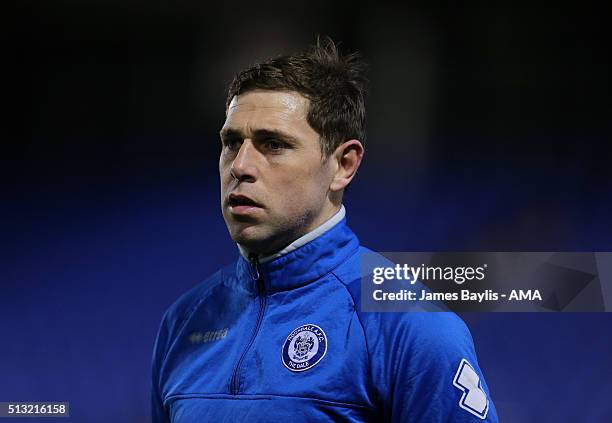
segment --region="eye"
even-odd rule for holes
[[[235,138],[230,138],[228,139],[224,139],[222,142],[224,147],[232,151],[237,150],[239,149],[241,144],[242,144],[242,140]]]
[[[267,149],[274,152],[278,152],[285,148],[285,143],[279,140],[275,139],[267,139],[265,143]]]

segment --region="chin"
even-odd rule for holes
[[[261,254],[266,255],[272,253],[281,249],[290,242],[281,241],[280,236],[271,236],[270,234],[256,233],[253,231],[249,233],[242,232],[232,237],[235,242],[239,244],[250,253]]]
[[[231,231],[231,236],[234,241],[250,251],[255,252],[268,242],[266,242],[270,237],[260,233],[263,231],[259,228],[253,226],[249,226],[245,228],[237,228]]]

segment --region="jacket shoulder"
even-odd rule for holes
[[[361,305],[361,290],[362,278],[369,276],[372,263],[382,266],[394,265],[387,258],[363,246],[358,251],[334,271],[334,275],[346,287],[355,305],[355,311],[363,328],[367,342],[371,347],[370,354],[376,354],[376,350],[385,345],[392,340],[397,341],[392,343],[394,352],[405,351],[417,348],[419,352],[433,352],[438,358],[465,355],[473,356],[473,341],[469,330],[463,320],[453,312],[445,311],[377,312],[363,312]],[[364,254],[368,254],[368,266],[362,266],[361,259]],[[386,342],[378,342],[384,339]]]
[[[167,309],[162,319],[162,324],[169,333],[173,333],[180,329],[182,325],[189,317],[202,301],[204,301],[215,288],[221,284],[231,273],[235,271],[235,265],[228,265],[220,269],[205,279],[200,282],[177,298]]]

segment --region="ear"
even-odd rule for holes
[[[332,156],[337,165],[333,180],[330,185],[330,190],[333,192],[337,192],[343,190],[351,181],[355,175],[361,163],[364,152],[364,148],[361,142],[355,139],[351,139],[346,141],[336,148]]]

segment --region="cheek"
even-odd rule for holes
[[[219,159],[218,166],[220,175],[228,175],[232,164],[232,160],[233,160],[232,156],[226,153],[222,152],[219,157]]]
[[[310,192],[315,196],[326,196],[328,190],[332,180],[332,177],[329,166],[323,165],[317,160],[316,164],[311,167],[307,173],[305,173],[303,180],[308,182],[305,185]]]
[[[219,162],[218,170],[219,172],[219,177],[221,185],[223,188],[224,182],[224,168],[222,163],[222,159],[220,159]]]
[[[230,174],[229,167],[220,161],[219,166],[219,176],[221,187],[227,186],[232,180],[232,178]]]
[[[322,201],[326,198],[329,184],[326,177],[323,173],[323,168],[320,172],[293,172],[287,177],[282,178],[278,186],[281,187],[276,193],[277,198],[284,203],[286,210],[302,210],[305,208],[311,208],[319,206]]]

